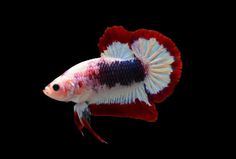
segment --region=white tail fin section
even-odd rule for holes
[[[155,94],[159,92],[165,88],[171,82],[170,75],[173,70],[171,66],[171,65],[174,61],[174,57],[170,55],[170,54],[163,45],[161,45],[157,42],[155,38],[152,38],[148,40],[147,39],[139,38],[138,40],[134,41],[134,42],[131,46],[133,52],[137,58],[138,58],[145,63],[148,67],[147,75],[145,79],[144,83],[148,92],[152,94]]]
[[[107,50],[105,50],[102,54],[101,52],[101,57],[105,57],[118,58],[126,60],[131,59],[135,58],[134,57],[134,56],[131,50],[128,45],[129,44],[126,44],[118,42],[113,42],[112,44],[108,46]]]

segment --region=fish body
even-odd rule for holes
[[[75,122],[81,132],[83,128],[87,128],[96,138],[102,142],[106,143],[90,126],[88,120],[90,115],[99,116],[127,117],[152,122],[157,120],[158,114],[154,103],[158,103],[162,101],[173,92],[175,86],[179,80],[181,73],[182,64],[179,51],[173,42],[168,38],[158,32],[142,29],[133,32],[129,32],[122,27],[115,26],[107,29],[101,38],[98,46],[101,52],[101,57],[88,60],[75,65],[53,81],[44,89],[44,93],[48,96],[54,99],[67,102],[70,101],[75,102],[74,113]]]

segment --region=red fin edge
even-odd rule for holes
[[[93,104],[89,106],[89,109],[92,115],[97,116],[107,116],[118,117],[129,118],[138,119],[150,122],[154,122],[156,121],[158,117],[158,113],[154,104],[153,104],[150,106],[149,106],[143,102],[136,100],[136,102],[132,104],[122,104],[124,105],[116,104],[101,104],[99,105]]]
[[[107,47],[111,44],[116,41],[118,41],[122,43],[129,43],[131,39],[131,33],[125,29],[121,26],[115,26],[111,27],[108,27],[105,31],[103,35],[99,40],[99,44],[98,45],[100,52],[102,52],[107,49]]]

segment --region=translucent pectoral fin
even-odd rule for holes
[[[82,135],[84,136],[82,129],[85,128],[98,140],[103,143],[108,143],[103,139],[94,131],[90,125],[89,121],[90,119],[90,112],[88,108],[88,105],[84,103],[82,104],[76,104],[74,107],[74,117],[75,123]]]

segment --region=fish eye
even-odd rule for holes
[[[55,90],[53,91],[58,91],[60,88],[58,84],[55,84],[51,87]]]

